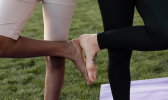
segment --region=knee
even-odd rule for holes
[[[161,27],[157,33],[159,36],[153,36],[158,38],[160,38],[158,39],[162,42],[161,43],[163,42],[163,44],[168,43],[168,28],[162,27],[162,29]]]
[[[50,56],[46,56],[45,58],[47,67],[56,68],[61,68],[65,66],[65,58],[61,57]]]
[[[151,39],[155,42],[158,43],[162,43],[163,44],[168,43],[168,28],[167,29],[168,26],[167,24],[167,27],[162,25],[158,25],[160,26],[155,27],[157,26],[153,27],[155,26],[147,27],[147,30]]]
[[[15,40],[1,36],[0,37],[0,57],[5,57],[8,53],[9,49],[11,46],[11,44],[15,42]]]
[[[161,34],[163,34],[163,38],[166,40],[168,40],[168,28],[162,28],[160,31]]]

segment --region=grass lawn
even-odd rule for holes
[[[39,57],[35,58],[15,59],[4,58],[0,58],[0,100],[42,100],[44,96],[44,92],[45,76],[46,66],[44,61],[44,57]],[[87,85],[85,80],[81,74],[70,60],[66,60],[65,78],[62,90],[60,97],[60,100],[99,100],[100,86],[102,84],[109,83],[108,79],[107,70],[107,65],[108,61],[107,50],[103,50],[98,53],[97,62],[97,67],[98,71],[97,80],[89,86]],[[133,51],[131,62],[131,74],[132,80],[136,80],[153,78],[166,77],[168,76],[168,55],[167,57],[168,51],[164,51],[155,52],[147,52]],[[102,32],[103,30],[102,22],[100,13],[98,5],[96,0],[77,0],[76,6],[73,17],[70,30],[69,40],[76,38],[83,34]],[[22,32],[22,35],[32,37],[38,39],[43,39],[44,28],[43,25],[42,6],[42,2],[39,2],[34,11],[30,19],[25,26]],[[143,22],[136,10],[135,12],[134,25],[143,25]]]

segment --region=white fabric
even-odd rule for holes
[[[17,40],[18,39],[21,32],[26,23],[29,19],[35,7],[38,3],[40,1],[42,1],[43,16],[44,22],[44,36],[45,40],[62,41],[67,41],[69,32],[70,24],[73,13],[74,8],[75,6],[76,0],[0,0],[0,35],[11,38],[15,40]]]

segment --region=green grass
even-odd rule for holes
[[[16,59],[2,58],[0,60],[0,100],[42,100],[44,96],[44,85],[46,66],[44,61],[44,57],[39,57],[37,58]],[[108,61],[107,50],[103,50],[98,53],[97,61],[97,65],[98,73],[97,80],[89,86],[87,85],[85,80],[81,74],[70,60],[66,60],[66,64],[65,77],[64,83],[60,97],[60,100],[98,100],[99,98],[100,88],[101,84],[109,83],[108,79],[107,70],[107,65]],[[133,51],[131,62],[131,74],[132,80],[148,79],[152,78],[167,77],[168,75],[168,55],[167,57],[168,51],[164,51],[154,52],[147,52]],[[76,38],[83,34],[102,32],[103,30],[101,17],[98,5],[96,0],[77,0],[76,6],[73,17],[70,30],[69,40]],[[42,5],[41,7],[42,2],[39,2],[34,11],[30,19],[25,26],[22,32],[22,36],[23,35],[31,37],[38,39],[43,39],[44,28],[43,26]],[[136,10],[135,12],[134,25],[143,25],[143,22]]]

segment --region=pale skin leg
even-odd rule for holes
[[[87,68],[89,78],[91,82],[95,81],[96,79],[97,73],[97,69],[95,65],[96,61],[96,57],[97,53],[100,49],[97,41],[97,34],[84,34],[86,35],[81,35],[79,38],[79,42],[84,51],[86,55],[86,70]]]

